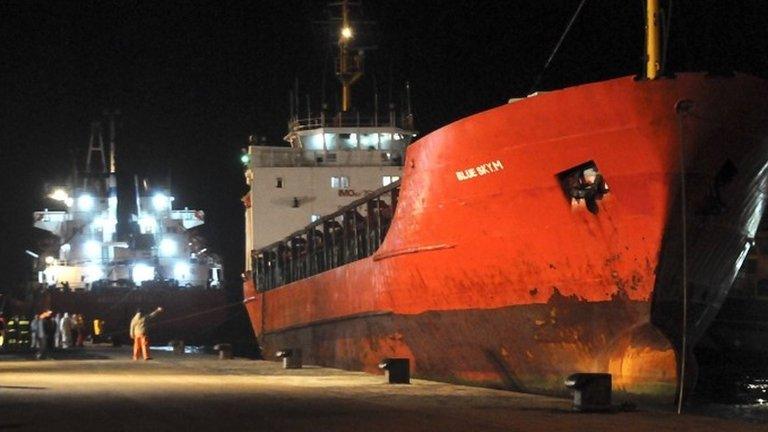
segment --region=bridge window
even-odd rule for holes
[[[331,187],[334,189],[345,189],[349,187],[349,178],[346,176],[332,176],[331,179]]]
[[[281,177],[277,177],[276,180],[276,188],[283,188],[283,178]]]
[[[395,176],[385,175],[386,176],[382,176],[382,186],[386,186],[390,184],[399,180],[400,178],[399,176]]]

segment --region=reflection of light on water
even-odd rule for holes
[[[200,354],[205,353],[204,347],[200,346],[184,346],[184,354]],[[150,350],[168,352],[173,352],[173,346],[150,346]]]

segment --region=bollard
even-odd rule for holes
[[[231,359],[233,358],[232,345],[225,343],[214,345],[213,349],[218,351],[220,360]]]
[[[385,376],[390,384],[410,384],[410,361],[406,358],[388,358],[381,361],[378,366],[385,371]]]
[[[565,386],[573,390],[573,411],[590,412],[609,411],[611,407],[612,375],[607,373],[577,373],[569,376],[565,382]]]
[[[283,359],[283,369],[298,369],[302,368],[302,353],[301,349],[283,349],[276,352],[276,357]]]

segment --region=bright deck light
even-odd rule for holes
[[[91,211],[94,207],[95,201],[92,195],[85,194],[78,197],[77,202],[79,210],[84,211]]]
[[[152,280],[154,279],[154,267],[143,264],[136,264],[132,270],[132,279],[135,284],[140,285],[142,282]]]
[[[48,196],[52,199],[59,201],[65,202],[69,197],[67,193],[64,189],[59,188],[55,190]]]
[[[341,29],[341,36],[345,39],[351,39],[353,36],[353,32],[351,27],[345,27]]]
[[[92,259],[96,259],[101,257],[101,245],[98,241],[92,240],[87,240],[84,245],[84,251],[87,257]]]
[[[187,262],[180,261],[175,264],[173,274],[174,272],[174,278],[180,281],[183,280],[189,279],[190,266]]]
[[[152,198],[152,203],[156,211],[160,211],[167,210],[170,202],[169,197],[161,193],[157,193]]]
[[[161,256],[172,256],[176,254],[178,247],[177,242],[169,238],[165,238],[160,241],[159,247],[159,251]]]

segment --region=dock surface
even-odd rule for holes
[[[569,400],[419,380],[413,380],[411,385],[388,385],[382,376],[309,366],[298,370],[283,370],[280,363],[245,359],[221,360],[211,354],[188,354],[176,356],[169,352],[153,351],[154,360],[133,362],[128,348],[88,347],[81,351],[52,360],[34,360],[12,355],[0,355],[0,430],[19,431],[181,431],[465,431],[654,431],[767,431],[768,423],[642,410],[604,414],[572,413]]]

